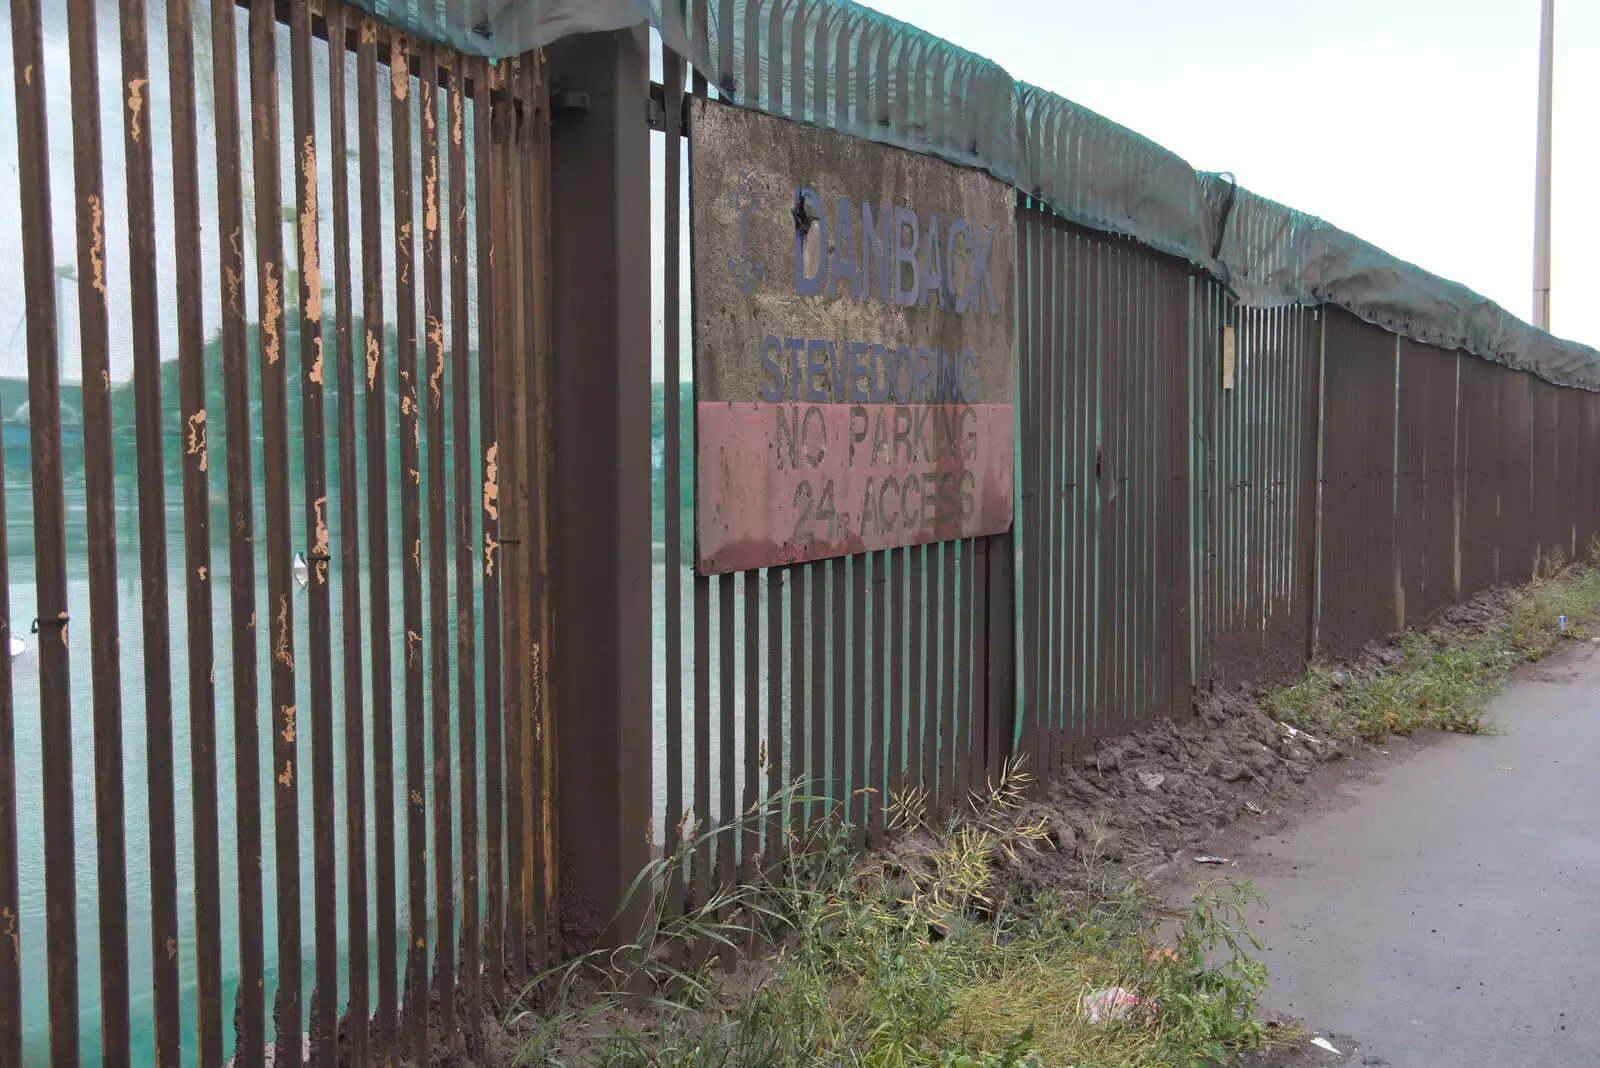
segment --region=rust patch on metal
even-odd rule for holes
[[[204,582],[208,579],[208,567],[200,566],[197,571],[199,581]],[[212,671],[212,676],[211,680],[214,684],[214,665]]]
[[[452,94],[452,116],[451,137],[454,144],[458,146],[462,146],[463,140],[464,110],[462,94],[459,90]]]
[[[167,956],[169,960],[175,959],[177,954],[177,942],[175,938],[169,937],[165,940],[165,945]]]
[[[375,388],[375,383],[380,357],[379,345],[375,334],[369,328],[365,333],[365,348],[367,387],[369,391]]]
[[[313,534],[313,554],[320,556],[327,554],[329,545],[329,532],[326,520],[326,507],[329,499],[324,495],[313,502],[314,521]]]
[[[359,28],[360,40],[362,44],[376,44],[376,27],[373,21],[369,18],[364,18],[360,21]]]
[[[261,318],[261,327],[266,339],[265,350],[270,365],[276,365],[281,355],[281,342],[279,322],[282,316],[282,308],[279,279],[274,275],[275,264],[268,262],[263,265],[263,276],[265,291],[264,305]]]
[[[437,191],[437,162],[430,159],[429,173],[424,176],[424,223],[426,234],[430,237],[436,237],[438,229]]]
[[[277,776],[277,780],[280,786],[286,789],[291,787],[293,783],[293,775],[292,762],[286,760],[283,772]]]
[[[390,51],[391,81],[391,90],[396,100],[406,101],[409,90],[409,80],[408,59],[406,53],[406,41],[403,36],[396,34],[392,37]]]
[[[241,293],[243,286],[242,274],[234,269],[230,264],[224,263],[223,268],[230,307],[234,315],[243,318],[244,314],[241,302]],[[230,243],[236,260],[242,262],[241,233],[237,226],[230,236]]]
[[[297,710],[296,705],[286,705],[282,710],[285,725],[280,733],[285,742],[292,744],[296,741],[297,730],[296,726]]]
[[[135,78],[128,82],[128,94],[127,104],[130,114],[130,132],[133,142],[140,143],[142,136],[141,116],[144,104],[143,91],[148,82],[148,78]]]
[[[414,660],[420,655],[421,637],[416,631],[408,630],[406,635],[407,645],[407,654],[408,660]]]
[[[409,794],[411,803],[420,807],[424,804],[424,799],[419,791],[413,790]],[[418,943],[419,948],[422,944],[419,938]]]
[[[311,382],[318,385],[323,385],[323,339],[319,336],[312,339],[315,347],[315,353],[312,365],[308,372],[308,377]]]
[[[20,963],[20,942],[17,927],[17,915],[8,907],[0,908],[0,925],[3,925],[3,932],[11,941],[13,945],[13,956],[15,962]]]
[[[289,648],[290,635],[288,613],[288,597],[281,597],[277,625],[277,631],[274,654],[276,659],[292,670],[294,666],[293,658]]]
[[[203,472],[207,471],[208,465],[206,426],[206,409],[199,409],[187,419],[187,455],[198,457],[198,471]]]
[[[428,342],[433,354],[432,367],[429,373],[429,387],[435,408],[442,404],[442,377],[444,368],[442,328],[442,320],[434,316],[429,318]]]
[[[98,195],[89,194],[86,201],[91,214],[91,238],[90,257],[92,285],[101,295],[103,302],[108,298],[105,273],[105,258],[103,224],[103,205]]]
[[[484,539],[484,575],[491,578],[494,574],[494,554],[498,547],[498,543],[489,533],[485,532]]]
[[[483,507],[490,520],[498,521],[498,501],[499,493],[497,481],[498,471],[497,457],[498,451],[498,442],[490,442],[485,453],[485,478],[483,484]]]
[[[400,269],[399,280],[400,284],[409,284],[409,268],[412,261],[411,242],[412,226],[409,220],[400,227],[401,242],[397,258]]]
[[[308,134],[303,141],[301,165],[305,205],[299,216],[302,282],[305,291],[304,318],[309,322],[319,322],[321,318],[321,290],[317,224],[318,201],[317,196],[317,167],[313,136]],[[312,380],[320,383],[320,352],[317,364],[318,371]]]
[[[530,682],[532,690],[532,710],[536,717],[540,711],[542,692],[542,670],[541,645],[538,641],[530,644]],[[536,731],[538,725],[536,720]]]

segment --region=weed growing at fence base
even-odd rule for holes
[[[1513,593],[1505,622],[1462,643],[1435,642],[1419,632],[1407,632],[1396,641],[1400,657],[1377,658],[1365,665],[1337,669],[1314,663],[1300,682],[1277,690],[1267,699],[1266,710],[1277,719],[1315,735],[1332,738],[1359,737],[1372,742],[1425,727],[1471,734],[1490,733],[1496,728],[1485,716],[1485,706],[1518,664],[1543,658],[1562,640],[1589,637],[1585,623],[1600,616],[1600,554],[1591,549],[1591,562],[1569,566],[1558,551],[1543,561],[1533,581]],[[1559,623],[1566,616],[1566,631]]]
[[[593,957],[541,978],[507,1029],[521,1040],[519,1063],[533,1065],[593,1063],[610,1068],[781,1068],[846,1064],[893,1068],[979,1068],[1178,1065],[1263,1045],[1270,1032],[1253,1015],[1267,976],[1240,910],[1255,897],[1249,886],[1212,885],[1196,896],[1192,909],[1162,939],[1161,914],[1140,882],[1090,857],[1086,889],[1014,899],[1004,873],[1018,853],[1051,847],[1047,826],[1021,817],[1022,777],[1014,775],[965,813],[939,829],[928,826],[907,807],[893,846],[865,858],[850,852],[848,831],[831,825],[772,884],[707,902],[677,922],[662,918],[623,968],[616,954]],[[773,949],[728,974],[716,964],[690,970],[673,964],[675,950],[742,945],[752,933]],[[694,849],[691,841],[680,858],[663,861],[651,874],[658,896]],[[1104,995],[1099,1023],[1091,1020],[1095,994]],[[742,912],[743,921],[717,920],[731,908]]]

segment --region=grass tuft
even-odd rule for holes
[[[1462,644],[1436,644],[1419,632],[1407,632],[1397,641],[1404,656],[1399,661],[1340,670],[1313,663],[1302,680],[1273,692],[1265,707],[1274,718],[1316,736],[1332,739],[1357,737],[1376,743],[1391,735],[1427,728],[1471,734],[1495,733],[1496,728],[1485,712],[1488,700],[1499,691],[1517,664],[1543,659],[1563,640],[1588,637],[1586,623],[1600,614],[1600,545],[1596,543],[1589,562],[1571,566],[1558,549],[1541,562],[1533,580],[1515,593],[1506,624]]]
[[[1049,827],[1024,815],[1025,776],[1014,771],[945,824],[931,826],[916,795],[897,804],[898,836],[887,851],[866,859],[851,853],[849,829],[834,822],[808,832],[809,849],[761,886],[692,908],[668,940],[657,931],[629,951],[585,958],[536,982],[508,1029],[523,1041],[519,1063],[536,1066],[595,1064],[612,1068],[777,1068],[847,1064],[886,1068],[990,1068],[1179,1065],[1258,1047],[1285,1031],[1270,1031],[1255,1018],[1256,1000],[1268,978],[1241,910],[1256,897],[1247,885],[1204,886],[1186,915],[1170,924],[1142,884],[1089,855],[1086,889],[1029,896],[1009,893],[1008,866],[1027,853],[1051,847]],[[695,970],[675,965],[674,947],[685,941],[711,947],[743,943],[754,934],[772,949],[730,974],[714,962]],[[695,839],[644,879],[660,903],[699,842]],[[1118,988],[1138,1000],[1110,1018],[1090,1021],[1091,996]],[[731,911],[744,920],[713,920]]]

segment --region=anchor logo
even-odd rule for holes
[[[752,178],[748,170],[742,168],[737,183],[727,196],[727,204],[739,215],[740,253],[738,258],[729,257],[728,263],[734,284],[746,298],[752,294],[761,276],[763,261],[753,258],[749,245],[751,217],[761,209],[761,202],[754,189]]]

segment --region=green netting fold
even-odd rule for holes
[[[1209,271],[1248,307],[1333,303],[1398,334],[1528,371],[1553,382],[1600,391],[1600,351],[1538,331],[1485,297],[1395,257],[1324,221],[1237,188],[1223,175],[1196,172],[1184,159],[1139,135],[1059,96],[1015,80],[999,65],[899,21],[845,0],[509,0],[443,0],[411,4],[354,0],[377,18],[460,50],[495,57],[515,55],[574,33],[610,30],[647,22],[731,103],[986,170],[1068,219],[1098,230],[1119,233]]]

